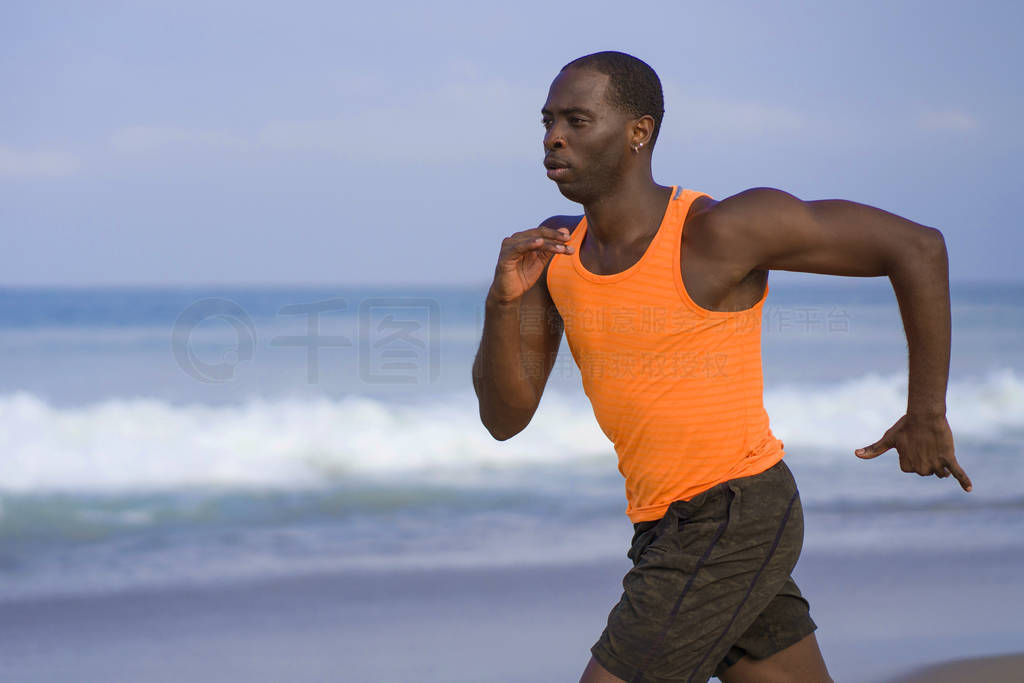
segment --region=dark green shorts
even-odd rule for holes
[[[624,593],[609,614],[607,626],[590,651],[606,670],[630,683],[705,682],[746,656],[761,660],[799,641],[817,629],[806,602],[790,575],[800,554],[803,536],[803,516],[796,484],[788,467],[781,461],[760,474],[728,480],[688,500],[674,501],[660,520],[637,523],[628,556],[635,565],[623,578]]]

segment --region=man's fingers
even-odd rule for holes
[[[948,466],[952,474],[957,480],[965,491],[972,491],[972,484],[970,479],[957,463],[954,463]]]
[[[571,253],[573,249],[573,247],[557,239],[550,239],[540,238],[532,241],[529,246],[534,249],[543,249],[552,250],[556,252]]]
[[[877,442],[867,447],[858,449],[855,451],[855,455],[863,459],[871,459],[889,450],[892,446],[883,438]]]
[[[567,245],[561,240],[553,239],[537,236],[525,236],[508,245],[508,254],[511,256],[517,256],[528,252],[542,249],[560,252],[571,253],[571,247]]]
[[[531,237],[543,237],[560,241],[568,241],[570,234],[567,228],[556,229],[542,226],[534,229],[524,231],[524,234]]]
[[[567,241],[570,239],[571,234],[568,228],[560,228],[556,230],[546,228],[544,229],[550,231],[544,234],[555,239]]]

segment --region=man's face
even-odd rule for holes
[[[543,142],[548,176],[558,184],[560,192],[570,200],[585,203],[599,197],[616,185],[623,172],[629,148],[629,125],[632,121],[623,110],[608,103],[605,93],[611,77],[593,70],[572,68],[559,73],[552,83],[542,111],[542,118],[546,131]],[[560,169],[550,169],[554,165],[565,165]]]

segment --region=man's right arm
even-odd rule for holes
[[[493,437],[499,440],[507,440],[524,429],[532,419],[555,361],[564,328],[562,320],[549,294],[546,279],[550,256],[538,279],[516,299],[504,302],[494,295],[493,287],[487,298],[482,338],[473,368],[473,383],[479,402],[481,420]],[[540,227],[555,230],[564,227],[571,232],[579,219],[574,217],[556,216],[543,221]],[[552,245],[561,240],[551,240]]]

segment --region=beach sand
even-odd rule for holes
[[[23,683],[65,681],[246,681],[253,682],[358,681],[520,682],[577,681],[612,606],[621,592],[621,577],[631,564],[623,559],[563,566],[340,573],[83,597],[39,599],[0,603],[0,679]],[[961,658],[1018,652],[1024,642],[1019,575],[1024,550],[966,553],[843,555],[804,554],[795,573],[819,626],[818,638],[835,681],[863,683],[894,681],[1022,681],[1020,658],[951,665],[928,678],[902,678],[924,666]],[[1009,666],[1013,676],[979,674],[983,666]]]
[[[924,668],[912,675],[899,678],[893,683],[964,683],[977,681],[1018,683],[1024,680],[1024,654],[1009,655],[964,659]]]

